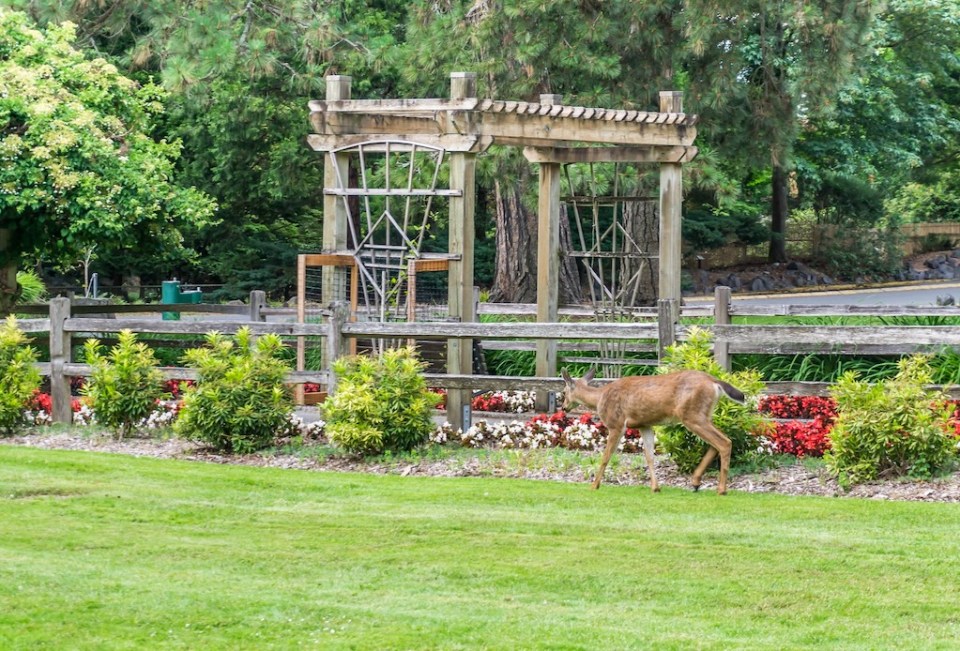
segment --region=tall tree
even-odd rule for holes
[[[672,86],[675,66],[672,50],[681,33],[675,25],[680,13],[681,2],[618,3],[523,0],[513,2],[483,0],[440,3],[419,1],[413,5],[404,58],[404,81],[411,95],[443,95],[448,72],[455,69],[476,71],[481,95],[537,102],[541,93],[562,93],[565,102],[591,106],[625,106],[641,109],[654,109],[658,91]],[[515,169],[524,164],[516,150],[493,151],[494,163],[480,168],[480,182],[496,188],[496,238],[511,248],[497,247],[498,260],[493,295],[501,297],[536,296],[536,274],[517,273],[518,269],[536,269],[535,238],[506,240],[512,235],[536,233],[536,211],[524,210],[523,197],[534,196],[533,173],[515,174]],[[569,271],[561,281],[561,294],[571,298],[579,295],[575,274]],[[568,238],[560,246],[570,247]]]
[[[76,22],[83,41],[110,55],[140,78],[156,77],[170,93],[168,114],[161,127],[185,145],[180,164],[185,178],[215,196],[220,206],[221,225],[197,234],[190,240],[202,254],[188,274],[226,281],[225,294],[234,298],[256,287],[283,296],[295,281],[295,256],[298,251],[317,249],[322,221],[321,157],[307,148],[305,140],[309,130],[307,100],[323,96],[323,80],[327,74],[356,74],[358,93],[388,94],[396,78],[389,58],[398,39],[402,39],[406,4],[398,0],[372,3],[361,0],[304,3],[296,0],[158,0],[148,3],[132,0],[105,3],[74,0],[52,3],[35,0],[14,0],[43,20],[56,21],[68,18]]]
[[[22,13],[0,9],[0,232],[0,305],[7,307],[16,298],[16,269],[24,257],[40,250],[53,261],[67,260],[96,243],[107,255],[122,256],[132,252],[175,259],[188,253],[182,245],[182,231],[209,223],[214,209],[214,202],[201,192],[174,184],[174,165],[180,151],[179,143],[151,139],[152,126],[162,108],[163,90],[150,84],[140,85],[120,74],[115,66],[100,58],[89,59],[74,47],[74,32],[72,24],[40,30]]]
[[[771,170],[771,237],[769,255],[771,261],[786,261],[785,245],[790,175],[793,167],[793,149],[802,122],[829,109],[835,104],[837,90],[848,81],[855,59],[868,36],[878,4],[859,0],[827,1],[754,0],[746,3],[723,0],[686,0],[687,44],[693,54],[686,62],[692,94],[691,101],[713,130],[713,142],[729,153],[740,152],[754,166],[768,165]]]

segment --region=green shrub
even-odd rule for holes
[[[896,377],[874,384],[861,381],[855,372],[846,373],[831,388],[831,394],[837,402],[838,416],[830,435],[832,447],[825,455],[826,464],[846,483],[856,483],[882,477],[905,475],[927,478],[954,459],[956,440],[947,428],[950,409],[946,405],[946,396],[940,392],[928,390],[924,386],[931,383],[932,371],[927,356],[916,355],[901,359]]]
[[[748,461],[756,457],[759,444],[758,437],[767,431],[769,424],[756,409],[756,401],[763,388],[759,373],[752,370],[743,370],[733,373],[723,370],[712,355],[712,336],[709,331],[691,326],[687,341],[668,347],[664,363],[658,371],[663,373],[687,369],[704,371],[741,390],[746,397],[746,405],[723,398],[718,402],[714,415],[714,424],[732,440],[732,463]],[[680,424],[669,424],[658,428],[658,439],[662,450],[670,455],[682,472],[690,472],[695,469],[708,449],[708,444]]]
[[[46,288],[44,283],[38,274],[32,271],[22,271],[17,271],[16,278],[19,288],[20,295],[17,303],[24,303],[22,304],[36,303],[42,300],[46,297]]]
[[[16,318],[11,314],[0,327],[0,431],[6,434],[14,433],[24,422],[24,408],[41,385],[41,376],[33,365],[38,358],[35,349],[28,345],[29,340],[17,325]]]
[[[102,354],[102,344],[95,339],[88,339],[84,346],[85,359],[94,369],[81,391],[89,400],[97,422],[112,430],[121,438],[133,432],[141,422],[153,412],[159,400],[165,396],[164,377],[157,367],[157,361],[152,351],[145,343],[139,342],[132,331],[124,330],[119,333],[118,342],[107,354]]]
[[[375,455],[384,451],[384,436],[381,430],[369,425],[346,422],[339,422],[332,425],[328,423],[326,427],[327,434],[330,439],[346,450],[354,454],[365,455]]]
[[[407,451],[425,443],[433,429],[432,412],[441,398],[427,389],[422,373],[424,366],[417,358],[414,350],[408,347],[387,350],[380,357],[356,356],[341,358],[332,365],[338,378],[337,391],[322,404],[329,438],[350,453],[361,454],[376,454],[385,450]]]
[[[248,328],[241,328],[232,340],[216,332],[206,335],[207,347],[190,349],[183,355],[187,366],[198,369],[198,378],[195,386],[186,389],[175,429],[180,436],[205,442],[222,452],[249,453],[269,446],[277,435],[285,430],[293,410],[292,396],[283,381],[290,367],[281,359],[283,344],[279,336],[270,334],[260,336],[254,341]]]

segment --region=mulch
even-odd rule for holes
[[[388,462],[343,456],[319,456],[285,454],[273,452],[244,455],[223,454],[196,443],[176,439],[130,438],[119,441],[108,435],[90,435],[42,429],[0,439],[0,444],[26,446],[45,449],[75,450],[202,462],[329,472],[359,472],[408,476],[462,477],[477,476],[570,482],[587,484],[591,479],[589,467],[553,468],[548,463],[512,463],[479,457]],[[729,490],[756,493],[773,493],[797,496],[813,496],[935,502],[960,502],[960,472],[932,480],[925,481],[897,478],[860,484],[844,490],[825,468],[797,464],[731,476]],[[646,471],[631,463],[608,469],[604,484],[612,485],[647,485]],[[669,458],[657,458],[657,477],[662,486],[690,488],[689,477],[679,472]],[[707,474],[700,490],[715,490],[717,477]]]

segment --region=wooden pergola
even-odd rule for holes
[[[476,155],[494,144],[523,147],[524,156],[539,167],[537,322],[558,321],[558,284],[560,260],[561,166],[568,163],[613,162],[659,164],[660,173],[659,206],[659,299],[681,299],[681,240],[682,164],[694,159],[697,116],[682,113],[682,92],[660,92],[658,112],[563,105],[561,95],[541,95],[538,103],[477,98],[475,73],[457,72],[450,75],[450,99],[412,99],[352,100],[350,76],[327,76],[326,99],[309,102],[311,124],[315,132],[307,137],[311,148],[330,155],[325,165],[323,244],[324,253],[355,253],[347,250],[348,228],[344,195],[362,195],[363,190],[349,188],[347,149],[355,146],[373,150],[380,142],[384,148],[431,147],[449,152],[449,234],[448,315],[463,321],[476,321],[473,298],[475,182]],[[471,342],[450,340],[448,348],[448,371],[451,375],[472,373]],[[556,343],[544,341],[538,343],[537,376],[554,377],[557,373]],[[454,424],[462,424],[462,407],[470,404],[469,391],[448,395],[448,411]]]

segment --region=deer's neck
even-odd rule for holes
[[[596,409],[603,391],[603,388],[592,387],[586,384],[585,386],[579,387],[577,392],[576,397],[583,405],[592,409]]]

